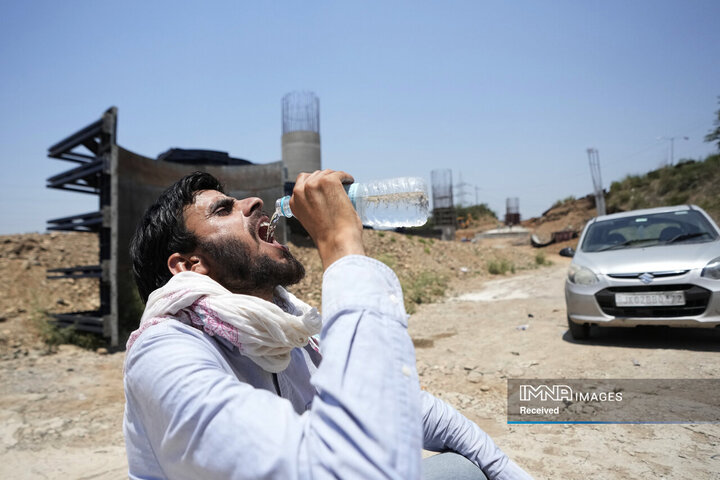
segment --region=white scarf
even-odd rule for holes
[[[248,357],[267,372],[278,372],[284,370],[289,365],[291,349],[308,345],[311,336],[319,333],[322,325],[321,317],[316,308],[310,307],[280,286],[275,289],[276,300],[285,306],[289,313],[275,304],[253,296],[232,293],[206,275],[190,272],[182,272],[173,276],[166,285],[154,291],[150,295],[138,329],[131,334],[127,343],[128,351],[142,332],[150,326],[172,319],[203,329],[208,335],[216,335],[226,339],[238,348],[242,354]]]

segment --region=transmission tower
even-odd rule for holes
[[[467,199],[470,194],[467,190],[467,186],[468,187],[472,186],[468,183],[462,181],[462,174],[460,171],[459,175],[458,182],[455,186],[456,196],[458,200],[457,205],[462,207],[463,206],[468,206],[469,202]]]
[[[588,148],[587,150],[592,178],[594,189],[595,200],[597,213],[598,216],[606,214],[606,208],[602,183],[598,150],[594,148]]]

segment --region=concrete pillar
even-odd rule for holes
[[[321,155],[320,137],[319,133],[311,131],[293,131],[282,134],[282,160],[284,168],[285,181],[294,183],[298,175],[303,172],[309,173],[322,168]]]

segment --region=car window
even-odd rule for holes
[[[646,247],[682,243],[695,243],[712,241],[718,239],[718,233],[700,212],[692,210],[682,210],[682,211],[624,217],[595,222],[589,226],[581,247],[581,251],[592,252],[627,248]]]

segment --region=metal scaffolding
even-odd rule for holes
[[[54,231],[92,232],[98,234],[100,249],[98,264],[47,269],[47,279],[62,279],[95,278],[99,279],[100,306],[98,310],[67,313],[52,315],[59,326],[72,326],[80,330],[112,336],[106,319],[110,312],[111,283],[107,272],[111,255],[111,234],[108,222],[103,220],[108,216],[111,201],[110,158],[116,135],[117,109],[113,107],[105,112],[101,118],[52,146],[48,150],[48,157],[74,163],[78,165],[48,179],[46,187],[74,192],[98,195],[99,202],[97,211],[68,216],[47,221],[47,229]]]
[[[433,220],[435,227],[441,231],[441,238],[445,240],[450,240],[454,238],[455,230],[457,226],[457,217],[454,205],[452,178],[452,172],[449,168],[448,169],[432,170],[431,174],[433,205]]]
[[[510,197],[506,199],[506,207],[505,224],[509,226],[516,225],[520,224],[521,219],[519,209],[519,197]]]
[[[298,131],[311,131],[320,134],[320,114],[319,99],[313,92],[305,91],[297,91],[286,94],[282,99],[282,134]]]
[[[454,206],[453,195],[452,173],[451,169],[444,169],[440,170],[433,170],[431,173],[432,188],[433,204],[433,209],[444,208],[450,208]]]

